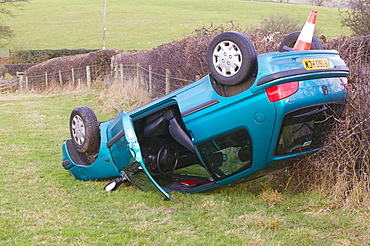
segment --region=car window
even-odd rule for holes
[[[250,137],[246,130],[240,130],[211,140],[197,146],[201,154],[202,158],[208,169],[216,180],[220,180],[238,172],[245,170],[251,167],[252,163],[252,149]]]
[[[321,147],[325,139],[334,125],[335,119],[339,117],[345,106],[340,104],[336,105],[332,104],[330,105],[323,105],[315,106],[303,109],[287,114],[284,118],[275,152],[275,155],[282,155],[296,153]]]

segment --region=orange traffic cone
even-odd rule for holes
[[[294,49],[295,50],[299,51],[306,50],[310,50],[313,34],[316,22],[317,12],[318,11],[312,10],[295,44]]]

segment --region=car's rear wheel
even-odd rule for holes
[[[243,34],[236,32],[224,32],[215,37],[210,44],[208,48],[206,57],[209,71],[212,77],[220,84],[230,86],[239,84],[249,79],[255,73],[257,65],[257,56],[255,48],[252,42]]]
[[[291,33],[284,38],[281,43],[279,47],[279,52],[283,52],[290,51],[287,49],[283,47],[286,46],[289,48],[293,48],[301,32],[299,31]],[[319,50],[323,49],[323,47],[320,41],[317,37],[314,36],[313,35],[310,49],[313,50]]]
[[[77,150],[82,153],[97,153],[99,148],[100,140],[100,136],[99,123],[95,114],[93,110],[86,106],[81,106],[83,107],[78,107],[73,110],[70,117],[70,134],[74,145]]]

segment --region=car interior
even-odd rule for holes
[[[140,144],[142,154],[146,167],[155,180],[165,189],[171,191],[178,191],[182,192],[197,188],[204,185],[213,185],[214,181],[228,177],[236,173],[250,168],[252,163],[251,142],[248,132],[245,130],[239,130],[208,141],[198,146],[203,162],[195,152],[195,148],[191,140],[191,137],[186,129],[179,111],[177,104],[171,104],[152,113],[134,120],[134,125],[138,140]]]

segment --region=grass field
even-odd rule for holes
[[[64,139],[69,138],[68,122],[70,112],[75,106],[88,105],[95,109],[100,120],[109,119],[112,115],[102,114],[102,104],[97,93],[76,92],[65,94],[25,94],[1,95],[0,100],[0,161],[2,170],[0,176],[0,245],[368,245],[370,224],[368,213],[359,211],[354,212],[333,203],[331,199],[315,193],[305,193],[277,192],[267,179],[231,186],[205,193],[193,194],[172,193],[172,201],[165,202],[155,194],[142,192],[131,186],[121,186],[116,192],[108,193],[103,190],[104,182],[85,182],[76,180],[61,166],[61,145]]]
[[[195,30],[204,26],[208,27],[212,24],[216,26],[232,21],[244,28],[252,26],[257,27],[263,18],[277,14],[286,14],[291,18],[299,20],[304,24],[310,12],[313,8],[319,11],[316,25],[325,36],[335,38],[343,34],[350,34],[349,29],[341,27],[338,9],[332,8],[293,4],[265,2],[226,0],[138,0],[134,1],[122,0],[108,0],[107,5],[107,22],[106,47],[113,49],[135,50],[150,49],[166,42],[182,38],[189,35]],[[103,1],[82,0],[78,1],[72,0],[59,1],[55,0],[30,0],[21,10],[13,9],[16,17],[6,21],[14,30],[16,36],[8,48],[19,49],[56,49],[67,48],[71,49],[84,48],[102,48]]]

